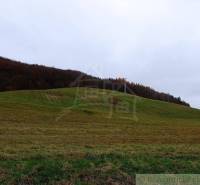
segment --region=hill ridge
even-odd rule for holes
[[[159,100],[167,102],[170,102],[186,106],[191,106],[179,97],[175,97],[169,94],[165,93],[159,92],[149,87],[140,84],[127,81],[123,78],[113,79],[111,78],[107,79],[103,79],[89,75],[79,71],[71,70],[65,70],[59,69],[52,67],[47,67],[42,65],[21,63],[21,62],[2,57],[0,57],[0,91],[21,90],[53,89],[57,88],[76,87],[78,86],[83,87],[93,87],[97,88],[104,89],[114,90],[122,92],[126,92],[130,94],[133,94],[150,99]]]

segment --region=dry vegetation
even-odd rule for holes
[[[77,89],[72,87],[71,89],[63,89],[40,91],[26,91],[6,92],[0,93],[0,184],[7,184],[99,184],[134,184],[134,174],[139,173],[200,173],[200,144],[200,111],[186,107],[168,103],[141,98],[116,92],[84,88]]]

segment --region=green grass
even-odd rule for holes
[[[199,110],[164,102],[151,100],[112,91],[83,88],[78,89],[74,88],[68,89],[61,89],[37,91],[26,91],[4,92],[0,93],[0,184],[94,184],[133,184],[136,173],[200,173],[200,112]],[[116,106],[113,105],[112,98],[118,101]]]

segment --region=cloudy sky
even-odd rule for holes
[[[29,63],[36,63],[66,69],[74,69],[79,70],[102,77],[124,77],[131,81],[138,82],[152,87],[157,90],[172,94],[176,96],[180,96],[194,107],[200,108],[200,10],[200,0],[27,0],[7,0],[1,1],[0,12],[0,55],[6,57],[23,61]]]

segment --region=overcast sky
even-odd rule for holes
[[[0,10],[0,55],[6,57],[23,61],[29,63],[36,63],[66,69],[74,69],[83,71],[101,77],[124,77],[131,81],[141,83],[152,87],[157,90],[172,94],[176,96],[180,96],[194,107],[200,108],[200,4],[200,0],[7,0],[1,1]]]

